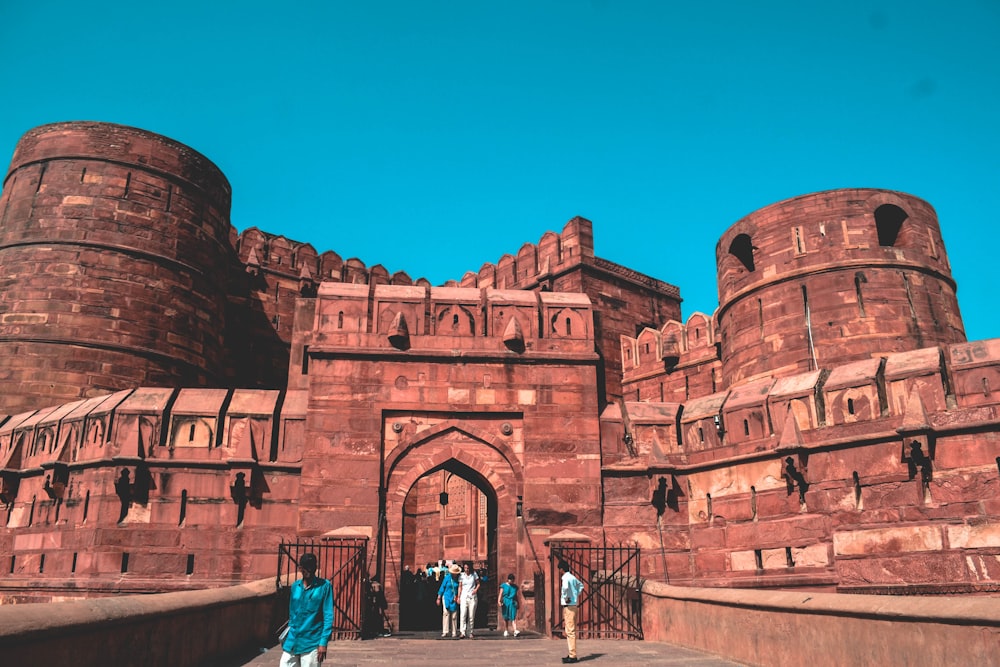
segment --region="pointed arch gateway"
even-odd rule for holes
[[[439,558],[471,560],[485,567],[491,579],[480,593],[479,628],[495,616],[495,605],[488,604],[494,593],[498,568],[506,572],[516,570],[517,542],[516,507],[523,490],[523,474],[520,461],[507,443],[489,433],[491,428],[449,419],[423,431],[394,449],[386,456],[384,478],[386,531],[384,549],[385,585],[390,615],[397,627],[405,629],[431,629],[440,627],[438,611],[426,587],[418,604],[410,591],[400,591],[400,578],[405,563],[413,570]],[[450,492],[451,497],[443,502],[441,494]]]

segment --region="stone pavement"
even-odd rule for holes
[[[517,638],[503,638],[501,632],[479,632],[474,640],[441,640],[436,633],[405,632],[391,637],[362,641],[345,641],[331,643],[325,665],[332,667],[363,665],[405,665],[417,667],[462,667],[560,665],[562,657],[567,654],[565,639],[554,639],[526,633]],[[663,643],[620,640],[579,640],[578,655],[580,664],[596,667],[603,665],[620,667],[666,665],[702,667],[733,667],[739,664],[715,656]],[[281,653],[280,647],[275,647],[245,663],[243,667],[278,667]]]

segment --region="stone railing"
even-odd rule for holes
[[[643,634],[647,641],[663,641],[696,649],[749,665],[811,667],[859,665],[976,665],[995,664],[1000,646],[1000,597],[954,597],[886,596],[733,589],[712,589],[679,587],[648,580],[642,585]]]
[[[0,665],[70,665],[77,667],[119,665],[164,665],[183,667],[213,664],[221,659],[251,654],[258,647],[269,647],[276,643],[275,629],[287,616],[287,602],[280,602],[272,579],[227,588],[145,595],[131,595],[75,601],[0,606]]]

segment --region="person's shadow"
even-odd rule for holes
[[[584,662],[589,661],[596,660],[605,656],[607,654],[597,653],[593,653],[586,655],[582,656],[578,656],[578,662]]]

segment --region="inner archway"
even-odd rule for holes
[[[523,491],[523,475],[518,458],[506,441],[503,417],[478,420],[440,420],[430,428],[408,434],[406,430],[386,455],[383,488],[385,529],[380,532],[378,561],[382,566],[389,616],[397,628],[414,627],[408,609],[406,619],[400,616],[400,602],[407,597],[401,594],[404,581],[419,568],[426,569],[427,563],[450,559],[469,560],[484,566],[487,580],[481,584],[477,627],[484,627],[496,615],[497,570],[518,573],[520,531],[517,524],[517,506]],[[430,591],[425,588],[422,593],[427,602],[421,609],[427,610],[435,600],[437,589]],[[437,619],[436,629],[440,632],[440,611],[435,604],[433,613],[425,616]],[[448,493],[447,504],[442,504],[442,493]]]
[[[436,606],[436,594],[443,574],[439,569],[452,562],[462,563],[470,562],[481,578],[475,628],[496,627],[496,605],[488,602],[494,597],[493,590],[497,585],[497,495],[486,479],[468,466],[452,458],[423,475],[412,485],[403,503],[400,560],[402,567],[399,596],[399,630],[426,631],[440,631],[440,608]],[[437,571],[428,575],[429,568]]]

